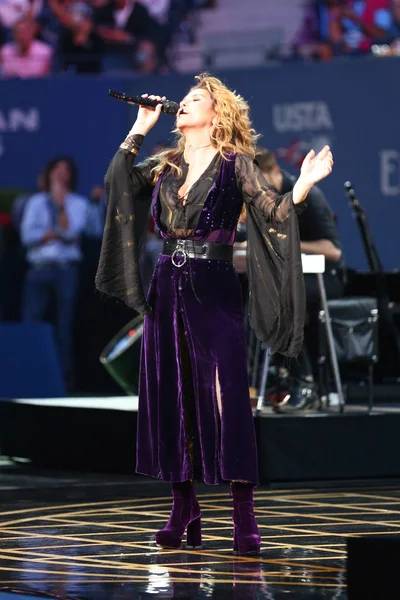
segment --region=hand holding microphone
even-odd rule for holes
[[[139,109],[137,118],[131,130],[130,134],[135,134],[146,135],[158,120],[161,113],[176,115],[179,109],[179,103],[168,101],[165,96],[161,97],[160,96],[144,94],[139,97],[130,97],[125,94],[109,90],[109,95],[114,98],[119,99],[127,103],[139,105]]]
[[[167,98],[153,95],[144,94],[141,98],[152,100],[159,103],[154,108],[140,105],[139,108],[137,118],[129,134],[137,134],[146,135],[154,126],[158,120],[160,116],[162,107],[162,103]]]

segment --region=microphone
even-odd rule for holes
[[[355,199],[355,191],[354,191],[352,183],[350,181],[346,181],[344,184],[344,186],[348,195],[351,200]]]
[[[357,214],[363,212],[363,210],[356,196],[355,189],[354,191],[353,185],[350,181],[346,181],[344,184],[345,189],[351,206]]]
[[[162,104],[161,111],[166,114],[176,115],[179,109],[179,104],[175,102],[167,100],[163,102],[159,102],[148,98],[144,98],[140,96],[132,97],[129,96],[124,93],[109,90],[108,93],[110,97],[118,99],[129,104],[137,105],[146,107],[151,109],[155,109],[158,104]]]

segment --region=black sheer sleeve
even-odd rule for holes
[[[114,156],[107,171],[105,178],[105,193],[107,205],[107,211],[99,262],[95,281],[97,290],[101,293],[121,300],[128,306],[140,313],[146,313],[151,310],[146,301],[140,276],[139,265],[139,252],[147,231],[151,201],[152,184],[150,171],[155,162],[148,160],[136,166],[134,165],[135,157],[139,149],[143,136],[133,136],[124,142]]]
[[[259,339],[265,342],[275,352],[290,356],[296,356],[302,348],[305,311],[305,294],[297,216],[291,193],[280,196],[275,189],[267,185],[261,173],[251,158],[238,155],[236,163],[236,178],[246,204],[248,241],[247,248],[247,258],[249,285],[249,322]]]
[[[289,214],[293,209],[298,213],[302,212],[306,205],[303,203],[294,205],[291,191],[281,196],[273,186],[268,185],[258,166],[251,157],[243,155],[238,155],[236,162],[236,177],[242,191],[244,202],[257,208],[269,222],[282,223],[287,219]]]

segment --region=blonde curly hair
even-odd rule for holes
[[[242,96],[231,90],[218,78],[206,72],[195,77],[198,83],[190,90],[203,89],[207,90],[212,98],[214,111],[216,115],[215,124],[211,132],[211,143],[223,158],[227,159],[229,153],[239,153],[255,157],[256,144],[259,137],[253,128],[249,115],[249,106]],[[180,159],[183,155],[185,147],[185,140],[183,135],[179,130],[174,129],[177,139],[175,146],[152,157],[156,164],[151,171],[154,184],[165,170],[170,169],[178,179],[182,175],[182,170],[179,165]]]

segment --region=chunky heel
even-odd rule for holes
[[[237,536],[234,542],[234,553],[240,555],[247,555],[258,556],[260,553],[260,535],[249,535]]]
[[[234,482],[231,487],[231,492],[233,499],[233,516],[234,528],[233,549],[234,553],[241,555],[259,555],[261,543],[261,539],[256,521],[254,515],[253,488],[252,484],[243,484]]]
[[[259,555],[260,551],[260,537],[258,534],[244,535],[238,535],[236,525],[234,528],[233,546],[233,550],[234,554],[243,555]]]
[[[157,545],[166,548],[170,548],[177,549],[181,547],[182,539],[186,529],[187,531],[187,539],[190,543],[190,547],[196,547],[201,546],[201,535],[200,508],[190,481],[186,482],[172,484],[173,502],[172,510],[167,525],[161,530],[157,531],[155,537]]]
[[[187,549],[202,549],[202,543],[201,520],[200,515],[198,518],[190,522],[187,527],[186,538],[187,538],[186,545]]]
[[[161,530],[156,533],[155,537],[157,545],[163,548],[168,549],[177,549],[181,548],[182,539],[178,533],[178,537],[175,537],[171,531],[165,530]]]

